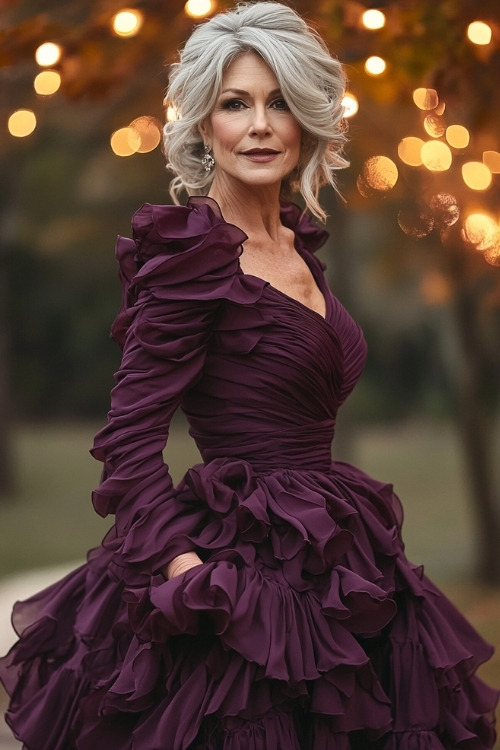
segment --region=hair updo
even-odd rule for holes
[[[319,188],[328,182],[336,189],[334,171],[348,165],[341,153],[345,140],[344,111],[342,103],[346,82],[344,71],[338,60],[331,56],[323,40],[294,10],[277,2],[242,3],[235,10],[220,14],[197,26],[181,51],[179,62],[172,64],[166,99],[177,118],[164,126],[164,144],[168,168],[176,175],[169,186],[174,203],[179,203],[179,194],[183,189],[189,194],[208,194],[214,173],[207,173],[201,164],[203,141],[198,128],[213,110],[218,97],[224,72],[235,59],[249,52],[257,53],[272,70],[278,81],[284,99],[303,131],[301,152],[298,167],[283,183],[284,194],[299,190],[310,212],[324,220],[325,214],[318,201]]]

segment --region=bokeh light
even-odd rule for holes
[[[342,105],[344,109],[344,117],[349,118],[353,116],[358,112],[359,108],[359,103],[356,97],[351,93],[346,93],[342,100]]]
[[[384,27],[386,22],[386,18],[384,13],[377,9],[367,9],[362,15],[361,20],[362,24],[366,29],[373,30],[378,30]]]
[[[35,59],[38,65],[42,67],[49,67],[55,65],[60,60],[62,53],[62,49],[58,44],[51,42],[45,42],[37,48],[35,55]]]
[[[500,228],[496,220],[491,216],[485,213],[479,212],[468,215],[464,222],[462,232],[462,239],[480,252],[484,252],[492,248],[498,248],[500,241]]]
[[[212,0],[188,0],[184,7],[185,13],[189,16],[195,18],[201,18],[208,15],[212,10],[213,5]]]
[[[492,29],[487,23],[480,21],[475,21],[470,23],[467,29],[467,36],[471,42],[477,45],[487,45],[491,42],[492,36]]]
[[[35,78],[33,85],[37,94],[45,96],[52,95],[60,88],[61,82],[61,75],[56,71],[47,71],[49,70],[40,72]]]
[[[24,109],[19,109],[12,113],[8,119],[7,127],[10,134],[16,137],[25,137],[30,135],[35,130],[37,123],[36,116],[32,110]]]
[[[421,151],[422,164],[429,170],[435,172],[440,172],[448,170],[451,166],[453,157],[449,147],[444,142],[438,141],[428,141],[423,144]]]
[[[500,174],[500,153],[492,150],[487,151],[483,152],[483,162],[493,174]]]
[[[481,191],[488,189],[490,187],[492,180],[492,173],[484,163],[480,162],[468,162],[462,165],[462,176],[465,183],[470,189]]]
[[[435,138],[439,138],[443,136],[445,132],[446,128],[441,118],[434,115],[427,115],[424,120],[424,129],[431,137]]]
[[[418,137],[410,136],[402,139],[398,145],[398,155],[402,162],[410,166],[418,166],[422,165],[421,151],[424,141]]]
[[[398,223],[403,232],[409,236],[419,240],[431,233],[434,228],[434,219],[429,210],[420,206],[413,206],[400,210],[398,214]]]
[[[125,127],[119,129],[112,134],[110,141],[111,147],[116,156],[127,157],[137,152],[141,145],[141,139],[139,134],[133,129],[129,127]]]
[[[470,139],[470,132],[463,126],[454,124],[456,125],[450,125],[446,130],[446,139],[451,147],[458,149],[464,149],[469,145]]]
[[[159,145],[161,138],[161,126],[156,118],[149,116],[141,116],[132,121],[129,127],[139,138],[140,143],[136,150],[139,153],[147,153],[153,150]]]
[[[363,184],[369,188],[378,192],[386,192],[392,189],[395,185],[398,179],[398,170],[396,165],[390,158],[383,156],[373,156],[365,162],[360,176]]]
[[[419,109],[429,111],[434,109],[438,106],[439,102],[437,91],[435,89],[425,88],[418,88],[413,91],[413,101]]]
[[[456,197],[448,193],[443,192],[433,195],[429,202],[436,228],[441,229],[451,226],[457,222],[460,216],[460,209]]]
[[[142,12],[136,9],[123,9],[114,15],[112,19],[112,27],[115,34],[124,37],[128,37],[136,35],[142,26],[144,19]]]
[[[366,59],[364,66],[366,73],[372,76],[376,76],[380,75],[385,72],[387,66],[385,60],[378,56],[371,56]]]
[[[167,122],[174,122],[180,118],[180,114],[178,108],[174,104],[164,101],[164,105],[166,108],[166,118]]]
[[[500,267],[500,235],[498,242],[494,245],[488,248],[484,252],[484,257],[486,261],[490,264],[494,266]]]

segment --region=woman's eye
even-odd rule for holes
[[[284,99],[276,99],[272,104],[273,108],[280,110],[288,111],[289,109],[288,105]]]
[[[225,101],[222,106],[223,108],[224,109],[236,111],[243,109],[246,105],[240,100],[235,99],[232,99]]]

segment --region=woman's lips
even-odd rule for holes
[[[279,152],[274,150],[266,149],[255,149],[244,152],[242,152],[245,157],[254,162],[267,162],[271,161],[278,156]]]

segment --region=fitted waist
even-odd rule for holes
[[[241,434],[219,434],[215,433],[198,435],[192,428],[191,433],[195,439],[205,464],[217,458],[238,458],[248,461],[256,471],[265,471],[280,468],[326,470],[332,465],[331,448],[335,427],[335,420],[330,419],[322,422],[292,427],[275,431],[263,429],[257,433],[245,431]]]

